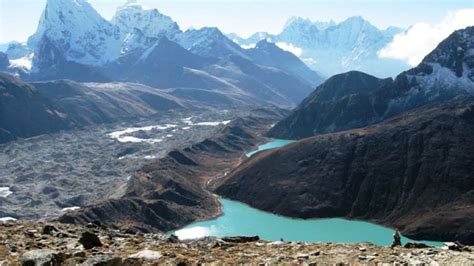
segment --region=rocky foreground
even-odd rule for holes
[[[369,243],[347,244],[286,242],[282,241],[269,242],[260,240],[256,237],[207,238],[197,240],[181,241],[174,237],[161,234],[128,234],[122,231],[108,229],[100,224],[76,225],[30,222],[8,222],[0,224],[0,265],[117,265],[174,264],[178,265],[197,264],[219,264],[223,263],[234,264],[335,264],[341,263],[354,265],[386,263],[393,264],[411,264],[474,265],[474,253],[472,247],[464,247],[452,243],[448,246],[440,248],[425,247],[421,248],[395,247],[397,248],[381,247]]]

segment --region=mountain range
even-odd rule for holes
[[[123,6],[119,7],[111,21],[105,19],[85,0],[48,0],[36,31],[28,40],[26,44],[12,44],[6,52],[10,65],[3,68],[23,79],[31,81],[65,79],[81,82],[130,82],[139,83],[161,89],[180,88],[192,91],[200,90],[224,92],[229,95],[256,101],[291,106],[296,104],[324,80],[319,74],[311,70],[300,60],[292,54],[272,45],[261,45],[254,49],[246,50],[230,40],[216,28],[182,31],[172,19],[155,9],[145,9],[135,1],[129,0]]]
[[[322,133],[334,132],[373,124],[407,111],[424,105],[442,102],[460,95],[474,95],[474,87],[474,26],[454,32],[446,39],[440,43],[436,49],[426,56],[418,66],[400,74],[394,79],[380,79],[365,73],[354,71],[333,76],[320,86],[308,97],[286,118],[273,127],[269,133],[272,137],[299,139]]]
[[[352,70],[362,71],[379,77],[391,77],[409,68],[407,64],[401,61],[384,58],[380,58],[376,53],[390,43],[396,34],[403,32],[403,28],[389,27],[383,30],[379,29],[360,16],[353,16],[339,23],[333,21],[325,22],[316,22],[299,17],[294,17],[289,19],[280,34],[270,34],[266,32],[259,32],[252,35],[248,38],[242,38],[233,33],[227,36],[244,47],[252,47],[259,41],[264,39],[287,46],[291,46],[293,50],[297,50],[299,58],[303,60],[310,68],[317,71],[327,77]]]

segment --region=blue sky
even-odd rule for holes
[[[474,0],[401,0],[397,1],[385,0],[268,0],[138,0],[147,7],[158,8],[161,12],[170,16],[184,29],[191,27],[216,26],[225,32],[235,32],[241,35],[245,36],[257,31],[279,32],[288,18],[292,16],[299,16],[317,20],[326,21],[332,19],[339,21],[354,15],[361,15],[377,26],[384,28],[391,25],[405,27],[421,22],[435,23],[443,19],[448,12],[468,8],[474,8]],[[46,0],[0,0],[0,44],[13,40],[24,41],[34,32]],[[88,0],[105,18],[110,18],[117,7],[125,2],[125,0]]]

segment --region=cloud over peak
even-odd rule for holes
[[[474,25],[474,9],[462,9],[455,12],[450,12],[447,17],[437,24],[419,23],[415,24],[406,31],[395,36],[392,42],[378,52],[379,57],[397,59],[402,60],[413,66],[419,64],[426,55],[434,49],[443,39],[447,38],[450,34],[456,30],[465,28],[465,27]]]

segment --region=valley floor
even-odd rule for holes
[[[160,234],[128,234],[119,231],[107,229],[100,225],[91,224],[84,226],[60,224],[50,224],[26,222],[10,222],[0,224],[0,265],[20,265],[24,263],[37,263],[54,262],[63,265],[127,265],[159,264],[186,265],[206,264],[210,265],[225,264],[299,264],[312,265],[329,264],[374,265],[382,263],[419,265],[423,264],[440,265],[472,265],[474,261],[474,253],[472,248],[464,247],[462,251],[449,250],[445,248],[393,248],[377,246],[369,243],[347,244],[291,242],[282,241],[270,242],[253,239],[247,239],[240,237],[219,239],[215,238],[205,238],[197,240],[183,241]],[[98,236],[101,246],[86,250],[79,240],[86,231]],[[95,237],[88,237],[89,241]]]
[[[171,150],[185,147],[203,140],[222,128],[227,121],[247,114],[242,110],[213,110],[211,111],[171,111],[158,114],[154,117],[119,123],[93,126],[83,129],[73,130],[14,141],[0,146],[0,219],[7,217],[31,220],[56,218],[68,211],[78,209],[104,199],[120,197],[126,188],[127,182],[140,167],[166,155]]]

